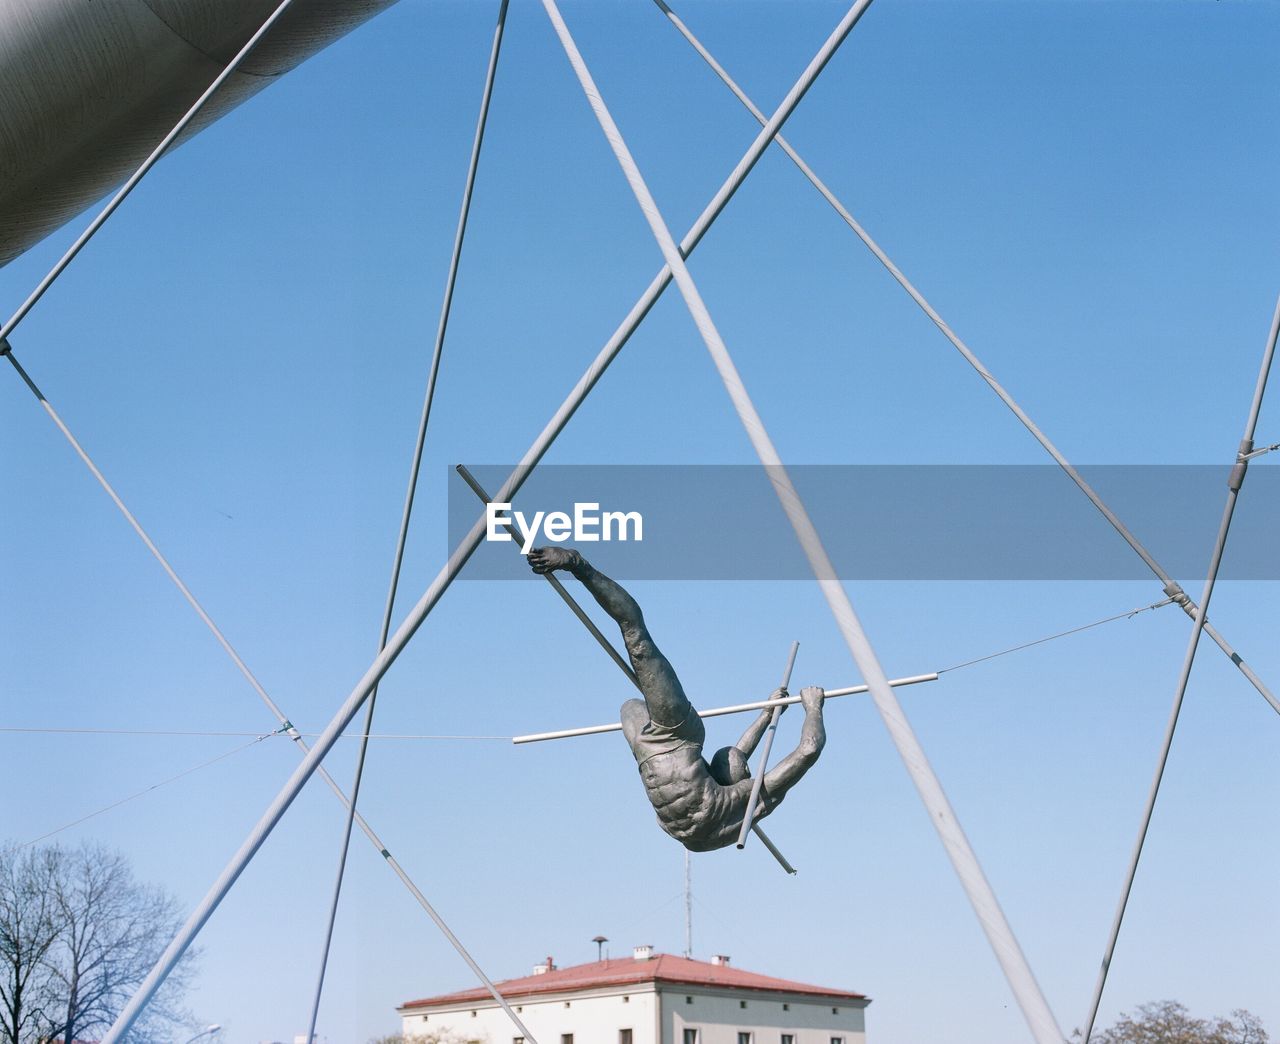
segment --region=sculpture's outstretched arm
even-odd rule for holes
[[[765,708],[757,719],[749,726],[735,745],[745,757],[750,758],[763,736],[768,726],[772,713],[772,708]],[[785,698],[786,692],[782,689],[778,689],[768,698],[775,700]],[[785,711],[786,705],[779,709]]]
[[[762,801],[770,811],[816,762],[825,744],[826,735],[823,719],[824,690],[817,686],[804,688],[801,693],[801,700],[805,710],[800,742],[794,751],[766,773],[763,785]]]

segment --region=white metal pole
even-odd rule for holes
[[[543,578],[556,593],[575,616],[587,629],[601,649],[605,651],[633,685],[639,689],[639,682],[631,666],[625,661],[612,644],[554,574],[550,572],[542,574]],[[459,464],[455,469],[483,504],[487,504],[491,502],[486,491],[465,465]],[[513,538],[513,545],[518,552],[520,544],[516,530],[509,523],[503,526]],[[617,727],[621,728],[620,722]]]
[[[1196,607],[1181,587],[1092,488],[1049,438],[1033,421],[968,346],[952,329],[844,205],[780,133],[774,140],[777,144],[902,288],[1032,435],[1163,584],[1165,592],[1193,619]],[[763,122],[764,115],[727,72],[664,0],[654,0],[655,4],[729,89],[757,120]],[[1209,621],[1205,621],[1203,629],[1274,710],[1280,713],[1280,700]]]
[[[1259,415],[1280,331],[1280,299],[1278,299],[1265,346],[1261,365],[1237,458],[1228,480],[1228,491],[1203,590],[1187,645],[1172,705],[1157,760],[1156,769],[1143,810],[1139,831],[1133,848],[1085,1023],[1084,1040],[1087,1044],[1093,1029],[1123,920],[1169,755],[1179,717],[1224,551],[1236,504],[1247,470]]]
[[[616,722],[606,724],[516,736],[511,739],[514,744],[522,744],[600,734],[622,730],[621,724]],[[699,717],[706,718],[797,704],[801,702],[800,696],[789,696],[779,700],[763,700],[698,711]],[[939,673],[927,673],[887,681],[891,687],[900,687],[939,680]],[[850,687],[825,690],[825,699],[870,692],[870,687],[864,684]]]
[[[0,354],[5,355],[12,366],[125,519],[279,724],[282,730],[305,756],[310,749],[304,738],[269,694],[146,531],[12,352],[8,342],[0,342]],[[501,1002],[495,986],[364,817],[357,809],[354,820],[372,845],[487,990]],[[349,808],[351,804],[345,793],[324,766],[320,765],[316,771],[343,806]]]
[[[154,966],[104,1037],[102,1044],[117,1044],[174,967],[352,718],[369,693],[426,618],[483,539],[487,522],[482,515],[453,553],[380,654],[358,682],[302,764],[295,771]],[[772,139],[852,29],[871,0],[859,0],[842,19],[685,237],[681,247],[685,255],[690,254],[753,168]],[[672,279],[670,267],[665,265],[542,431],[496,495],[501,501],[512,499]]]
[[[655,237],[700,334],[720,374],[741,421],[793,527],[841,631],[920,793],[1038,1044],[1060,1044],[1064,1039],[988,882],[923,751],[896,700],[858,618],[800,498],[795,489],[669,231],[553,0],[542,1],[591,107]]]
[[[8,337],[80,251],[109,218],[211,98],[254,49],[295,0],[283,0],[269,16],[135,171],[107,203],[0,330],[0,344]]]
[[[501,46],[509,0],[500,0],[460,209],[414,448],[379,636],[379,652],[384,647],[392,623],[394,607],[401,572],[432,406],[456,281]],[[375,686],[368,699],[348,809],[342,833],[338,863],[322,946],[321,958],[310,1013],[306,1041],[314,1040],[335,924],[342,890],[355,815],[378,694]],[[492,994],[524,1038],[533,1042],[533,1037],[504,998],[489,984]]]
[[[765,734],[759,763],[746,809],[736,846],[740,850],[744,848],[749,830],[753,823],[766,771],[777,724],[783,709],[781,702],[773,701],[777,704],[772,710]],[[780,686],[781,691],[785,692],[789,684],[799,645],[799,641],[793,641]]]

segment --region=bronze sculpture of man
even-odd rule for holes
[[[644,698],[628,700],[621,709],[622,730],[637,760],[644,786],[663,829],[691,851],[709,851],[725,847],[737,841],[753,786],[747,761],[766,731],[772,711],[765,709],[734,746],[719,749],[709,763],[702,755],[705,732],[703,722],[686,696],[673,667],[653,642],[638,604],[620,585],[594,568],[578,551],[559,547],[532,548],[527,558],[534,572],[543,574],[562,569],[574,575],[618,625]],[[824,690],[808,686],[800,693],[806,716],[797,748],[765,774],[755,820],[772,813],[786,794],[816,762],[826,741],[823,720]],[[770,698],[783,698],[782,689]]]

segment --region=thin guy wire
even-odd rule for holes
[[[283,729],[269,733],[260,734],[250,741],[193,766],[102,807],[19,845],[20,848],[28,847],[148,794],[153,791],[215,764],[251,747],[264,740],[282,733]]]
[[[1143,811],[1141,824],[1132,852],[1085,1023],[1084,1044],[1088,1044],[1097,1016],[1124,916],[1151,821],[1195,658],[1201,633],[1225,548],[1236,504],[1248,467],[1247,455],[1253,448],[1253,439],[1280,331],[1280,298],[1278,298],[1268,335],[1259,372],[1235,466],[1228,482],[1228,492],[1205,583],[1185,653],[1169,717],[1163,737],[1156,768]]]
[[[487,520],[482,514],[454,551],[379,655],[352,689],[322,735],[273,800],[119,1014],[100,1044],[118,1044],[196,937],[361,706],[364,700],[425,620],[484,538]],[[499,490],[498,499],[504,502],[513,498],[671,281],[671,267],[664,265],[558,408]],[[862,8],[856,3],[842,18],[690,229],[680,247],[685,256],[690,254],[753,169],[782,123],[786,120],[860,18]]]
[[[260,734],[250,731],[156,730],[142,730],[72,727],[32,727],[0,726],[0,733],[33,734],[109,735],[151,737],[252,737]],[[958,670],[1095,628],[1104,624],[1123,619],[1131,619],[1140,614],[1173,603],[1171,598],[1143,607],[1137,608],[1061,632],[936,670],[937,675]],[[425,741],[497,741],[510,742],[513,737],[502,735],[485,735],[374,733],[370,734],[344,733],[342,739],[404,740]],[[309,739],[320,734],[301,730],[298,734]]]
[[[992,890],[919,743],[911,729],[806,510],[774,446],[665,223],[565,24],[554,0],[542,2],[591,107],[667,262],[687,307],[721,377],[740,420],[792,526],[845,640],[934,823],[1032,1032],[1039,1044],[1061,1044],[1063,1037]]]
[[[775,141],[889,273],[1041,445],[1119,534],[1143,560],[1189,616],[1194,617],[1195,607],[1180,586],[1162,567],[1025,412],[967,345],[951,328],[828,187],[780,134]],[[663,0],[653,0],[673,25],[758,121],[762,113],[726,71]],[[1212,625],[1206,622],[1203,628],[1262,696],[1280,714],[1280,701]]]
[[[108,219],[222,85],[239,66],[295,0],[283,0],[244,45],[91,222],[0,330],[0,343],[8,337],[81,250]]]
[[[1169,598],[1152,604],[1108,617],[1028,642],[943,668],[938,669],[935,673],[940,674],[957,670],[1000,657],[1021,651],[1058,639],[1076,634],[1122,619],[1130,619],[1142,613],[1160,608],[1173,603],[1173,599]]]
[[[424,450],[429,421],[456,281],[501,46],[509,0],[500,0],[496,26],[493,37],[450,261],[399,528],[384,611],[380,627],[378,653],[385,647],[390,628]],[[361,738],[350,796],[350,806],[344,822],[337,869],[322,947],[321,958],[305,1041],[313,1041],[340,899],[354,821],[368,748],[367,739]],[[494,990],[496,999],[524,1038],[535,1044],[533,1037],[507,1002]],[[378,690],[375,685],[369,696],[365,713],[365,734],[372,730]]]
[[[311,755],[311,749],[188,588],[87,453],[39,388],[18,361],[8,341],[0,341],[0,349],[83,462],[160,565],[276,719],[285,732],[303,752],[304,760]],[[356,812],[356,820],[362,831],[445,937],[486,988],[496,995],[496,988],[362,815]],[[321,764],[316,770],[345,807],[351,805],[345,794],[327,770]]]

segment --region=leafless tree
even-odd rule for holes
[[[1258,1017],[1243,1009],[1235,1009],[1229,1017],[1202,1019],[1193,1017],[1185,1006],[1175,1001],[1164,1001],[1140,1005],[1134,1015],[1123,1013],[1115,1025],[1091,1036],[1091,1044],[1268,1044],[1270,1038]]]
[[[53,886],[58,862],[57,852],[48,849],[26,850],[4,845],[0,850],[0,1044],[17,1044],[42,1036],[50,1021],[49,1010],[54,1006],[54,984],[47,958],[58,937],[59,921]]]
[[[71,850],[57,845],[21,852],[8,848],[8,863],[0,862],[0,871],[8,874],[0,884],[0,917],[6,924],[0,928],[0,979],[8,982],[0,1044],[28,1044],[90,1037],[108,1027],[145,977],[181,922],[174,901],[162,890],[136,881],[125,858],[99,845],[85,844]],[[158,993],[130,1034],[131,1044],[171,1041],[176,1032],[192,1027],[193,1020],[180,1004],[193,972],[190,960],[183,961]]]

